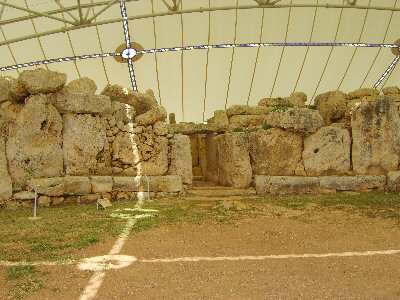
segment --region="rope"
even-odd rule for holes
[[[184,51],[182,51],[181,54],[181,96],[182,94],[181,103],[182,117],[182,121],[186,120],[185,119],[184,99],[184,66],[183,62],[184,56]],[[184,45],[184,35],[183,18],[183,14],[180,14],[181,30],[181,42],[182,48]],[[181,1],[181,11],[183,8],[183,1]]]
[[[271,99],[275,86],[279,73],[282,60],[286,47],[283,47],[280,58],[278,65],[278,67],[274,81],[273,86],[271,90],[270,97]],[[285,44],[287,41],[288,33],[290,22],[291,15],[291,11],[292,7],[291,8],[290,6],[289,11],[287,26],[285,36]],[[290,4],[292,4],[293,0],[291,0]]]
[[[253,71],[250,88],[249,91],[247,102],[247,105],[249,105],[250,98],[254,81],[256,70],[258,62],[260,49],[262,47],[258,47],[257,50],[256,58]],[[262,21],[260,35],[259,41],[262,42],[263,31],[264,29],[264,24],[265,10],[263,7],[262,14]]]
[[[324,75],[330,60],[334,47],[332,47],[330,51],[325,65],[322,73],[319,80],[317,85],[314,91],[313,95],[310,99],[310,104],[311,102],[311,100],[314,99],[316,93],[321,83],[322,79]],[[341,8],[340,14],[336,31],[335,35],[334,42],[336,42],[339,31],[340,26],[342,18],[343,12],[343,8]],[[344,0],[343,1],[342,5],[343,3],[344,5]]]
[[[207,93],[208,73],[209,60],[209,56],[210,48],[207,49],[206,65],[205,80],[205,84],[204,89],[205,87],[203,106],[203,123],[205,120],[206,103]],[[211,11],[209,11],[208,14],[208,45],[210,44],[211,38],[210,40],[211,34]],[[209,2],[209,9],[211,6],[211,0],[207,1]]]
[[[154,53],[155,61],[156,72],[157,82],[158,94],[160,101],[160,105],[162,105],[161,93],[160,86],[159,73],[158,66],[158,62],[157,53]],[[157,48],[157,37],[156,30],[155,17],[152,18],[153,24],[153,32],[155,48]],[[152,12],[153,16],[154,14],[154,0],[151,0]]]
[[[339,90],[342,85],[344,80],[347,75],[354,58],[356,53],[357,53],[358,48],[356,48],[353,53],[350,61],[342,78],[337,90]],[[369,10],[367,10],[364,18],[363,23],[359,37],[358,42],[358,44],[361,40],[364,30],[366,22],[368,16]],[[369,0],[368,5],[369,7],[371,3],[371,0]]]
[[[376,54],[372,63],[370,67],[361,84],[360,83],[360,88],[363,86],[374,65],[381,51],[381,49],[380,47],[378,51]],[[390,16],[388,24],[382,42],[383,44],[386,39],[388,32],[392,19],[394,12],[395,11],[392,11]],[[398,0],[396,0],[393,7],[395,8],[397,4]]]
[[[233,62],[235,53],[235,48],[233,48],[231,58],[230,68],[229,75],[227,91],[225,102],[225,110],[227,107],[228,100],[230,89],[231,79],[233,66]],[[235,14],[235,23],[234,38],[234,42],[236,45],[237,33],[238,13],[238,10],[236,7]],[[236,6],[238,6],[239,2],[239,0],[236,1]]]
[[[306,61],[310,47],[311,46],[308,46],[305,54],[301,68],[299,72],[297,80],[295,86],[293,90],[293,92],[295,92],[297,88],[301,75]],[[315,24],[317,13],[318,7],[316,7],[314,13],[313,21],[312,26],[312,28],[309,41],[311,43],[314,32]],[[317,5],[319,4],[319,0],[317,0]]]
[[[40,39],[38,38],[37,38],[39,45],[40,48],[43,56],[46,61],[47,59],[47,58],[43,48],[43,46]],[[33,19],[30,20],[35,33],[36,34],[38,33],[35,25]],[[29,7],[26,0],[24,0],[25,5],[28,10],[29,8]],[[48,71],[49,69],[47,65],[46,64],[45,67]],[[31,15],[31,13],[28,14]]]
[[[101,52],[102,53],[104,53],[102,45],[100,38],[98,27],[97,25],[95,26],[98,40]],[[103,69],[106,77],[107,83],[110,84],[110,83],[107,71],[105,67],[105,65],[104,58],[101,58],[102,62]],[[86,18],[87,20],[88,13],[90,9],[91,8],[89,8],[86,14],[85,20]],[[92,7],[92,11],[94,15],[95,14],[94,7]],[[96,22],[96,17],[95,20],[94,18],[95,22]]]

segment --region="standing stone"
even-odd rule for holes
[[[219,160],[219,181],[222,185],[235,187],[238,188],[244,188],[249,187],[252,181],[252,170],[250,160],[248,139],[245,133],[229,133],[218,136],[217,140]]]
[[[168,138],[163,136],[156,136],[154,140],[153,150],[151,158],[149,160],[140,162],[137,166],[137,175],[148,175],[161,176],[165,174],[168,170]]]
[[[385,174],[389,171],[397,170],[399,165],[400,143],[400,119],[395,107],[393,100],[390,96],[379,96],[373,101],[368,101],[361,104],[354,110],[351,121],[353,142],[352,153],[353,170],[357,174],[363,174],[378,175]]]
[[[39,94],[29,98],[25,106],[16,118],[15,122],[11,124],[7,141],[7,156],[9,167],[9,171],[13,182],[14,190],[19,190],[24,187],[27,180],[31,178],[59,176],[63,174],[63,158],[61,146],[62,142],[62,130],[63,128],[62,119],[59,113],[49,101],[50,97],[45,95]]]
[[[173,138],[170,141],[170,164],[168,174],[174,175],[178,175],[182,176],[182,182],[185,184],[191,185],[193,180],[192,165],[191,149],[190,144],[190,137],[180,134],[175,134]]]
[[[335,127],[324,127],[319,129],[316,133],[309,136],[304,140],[304,150],[302,154],[305,170],[309,176],[329,175],[338,174],[346,174],[351,169],[350,160],[350,148],[351,146],[350,135],[347,129],[343,129]]]
[[[0,104],[7,101],[11,101],[12,100],[11,87],[12,83],[15,82],[15,79],[11,77],[7,76],[3,77],[0,77]]]
[[[11,179],[8,172],[7,162],[5,148],[5,139],[1,137],[0,138],[0,203],[1,205],[2,201],[10,199],[12,196],[12,184]]]
[[[198,136],[199,156],[199,165],[201,169],[203,178],[203,181],[207,181],[205,179],[207,172],[207,162],[206,143],[206,139],[207,135],[205,134],[199,134]]]
[[[253,173],[257,175],[294,175],[297,166],[301,163],[302,143],[302,137],[298,134],[274,128],[271,129],[250,133],[250,156]]]
[[[79,115],[73,114],[65,114],[64,117],[63,147],[66,175],[82,175],[97,174],[97,170],[99,166],[110,165],[110,156],[108,142],[106,134],[106,128],[104,123],[98,115],[94,117],[88,114],[83,114]]]
[[[228,113],[224,110],[217,110],[215,111],[214,112],[214,116],[213,120],[214,124],[220,125],[223,126],[228,126],[229,124],[229,120],[227,114]]]
[[[218,156],[218,152],[217,137],[212,134],[208,134],[205,139],[206,157],[207,164],[206,167],[206,180],[210,182],[217,183],[218,183],[219,179],[219,171]]]

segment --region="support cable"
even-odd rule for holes
[[[157,84],[159,100],[160,100],[160,105],[162,105],[162,100],[161,95],[160,84],[159,75],[158,62],[157,53],[154,53],[155,63],[156,72]],[[157,37],[156,28],[155,17],[152,18],[153,24],[153,29],[154,43],[156,49],[157,47]],[[154,13],[154,0],[151,0],[152,12],[153,15]]]
[[[181,103],[182,121],[186,120],[185,119],[185,115],[184,100],[184,66],[183,62],[184,58],[184,51],[182,51],[181,54]],[[183,14],[180,14],[181,32],[181,45],[183,48],[184,42],[184,33]],[[183,0],[181,3],[181,10],[183,10]]]
[[[203,109],[203,122],[205,121],[205,117],[207,93],[208,74],[209,58],[209,56],[210,48],[207,49],[206,64],[205,80],[205,84],[204,88],[205,90],[204,94]],[[207,42],[209,46],[211,39],[211,11],[209,11],[208,14],[208,35]],[[208,0],[209,7],[211,7],[211,0]]]
[[[247,101],[247,105],[249,105],[249,103],[253,86],[255,75],[258,63],[259,55],[259,54],[261,47],[258,47],[257,50],[252,77],[250,87]],[[265,9],[263,9],[262,12],[262,20],[260,33],[259,40],[260,44],[262,41],[263,33],[264,29],[264,25]]]
[[[301,68],[299,72],[297,80],[293,90],[293,92],[295,92],[297,88],[302,72],[309,52],[310,46],[308,46],[305,54]],[[314,13],[312,27],[309,42],[311,43],[313,37],[315,26],[316,19],[318,8],[319,7],[316,7]],[[317,0],[317,5],[319,4],[319,0]]]
[[[337,89],[338,90],[340,89],[343,83],[345,78],[347,75],[351,65],[357,52],[358,48],[356,48],[353,52],[353,53],[347,67],[345,72],[343,76]],[[361,30],[359,37],[358,42],[360,42],[363,34],[366,22],[368,16],[369,10],[367,10],[365,15],[364,18]],[[369,0],[368,5],[369,7],[371,3],[371,0]]]
[[[37,39],[43,56],[46,61],[47,59],[47,58],[41,41],[39,37]],[[33,20],[32,18],[31,20],[30,20],[35,33],[35,34],[39,33],[37,31],[37,29]],[[28,4],[26,0],[24,0],[25,5],[28,10],[29,8]],[[49,69],[47,65],[46,64],[45,66],[48,71]],[[30,13],[29,14],[30,16]]]
[[[271,90],[270,97],[271,99],[275,86],[279,73],[282,60],[286,47],[284,46],[282,50],[278,65],[277,71],[275,77],[273,85]],[[290,7],[289,10],[287,26],[285,36],[285,44],[287,41],[288,34],[290,23],[291,17],[291,13],[292,7]],[[290,4],[292,4],[293,0],[291,0]]]
[[[380,92],[382,89],[386,84],[390,77],[393,73],[392,71],[393,71],[396,65],[400,59],[400,55],[397,55],[391,64],[379,80],[374,86],[374,90],[375,89],[380,85],[382,81],[386,78],[385,82],[380,89]]]
[[[366,80],[372,69],[380,53],[382,48],[379,48],[379,49],[376,54],[369,69],[362,82],[360,85],[360,88],[364,85]],[[383,43],[385,42],[390,26],[391,22],[393,17],[394,11],[392,11],[386,29],[382,42]],[[396,7],[398,0],[396,0],[394,4],[394,8]]]
[[[13,52],[9,44],[7,44],[7,47],[16,66],[17,62]],[[1,20],[6,6],[3,3],[0,13],[0,20]],[[0,30],[2,34],[5,41],[7,41],[7,39],[5,35],[4,31],[1,25],[0,26]],[[22,73],[18,70],[20,69],[16,69],[17,73],[19,74]],[[7,0],[4,1],[7,2]]]
[[[225,109],[227,108],[228,100],[230,89],[231,79],[233,66],[233,62],[235,54],[235,48],[233,48],[231,58],[229,74],[227,92],[225,102]],[[237,33],[238,15],[238,9],[236,9],[235,12],[235,20],[234,39],[234,44],[236,44],[237,37]],[[236,5],[238,8],[239,2],[239,0],[236,1]]]
[[[100,37],[99,32],[98,26],[95,26],[96,30],[96,32],[100,48],[101,52],[101,53],[105,53],[104,52]],[[104,58],[101,58],[102,62],[103,69],[106,77],[107,83],[110,84],[110,83],[107,71],[105,65]],[[94,9],[94,7],[92,7],[92,11],[94,15],[95,14]],[[95,19],[94,19],[95,21],[97,20]]]
[[[312,96],[310,99],[310,103],[314,98],[322,81],[322,77],[323,78],[326,71],[328,65],[330,61],[332,53],[333,53],[333,46],[330,50],[326,63],[323,70],[316,87]],[[341,8],[337,27],[334,39],[335,44],[336,43],[340,27],[342,19],[343,13],[343,8]],[[343,6],[344,4],[344,0],[343,1]]]

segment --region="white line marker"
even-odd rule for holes
[[[376,256],[381,255],[391,255],[400,254],[400,250],[388,250],[384,251],[376,251],[354,252],[331,253],[313,254],[297,254],[277,255],[255,256],[216,257],[185,257],[175,258],[153,259],[146,259],[138,260],[138,262],[147,263],[162,263],[185,262],[215,261],[234,261],[257,260],[280,259],[298,259],[311,258],[348,257]]]

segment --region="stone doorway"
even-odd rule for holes
[[[192,160],[192,164],[193,180],[196,181],[206,181],[207,170],[207,166],[206,143],[206,134],[194,134],[189,136],[190,140]]]

